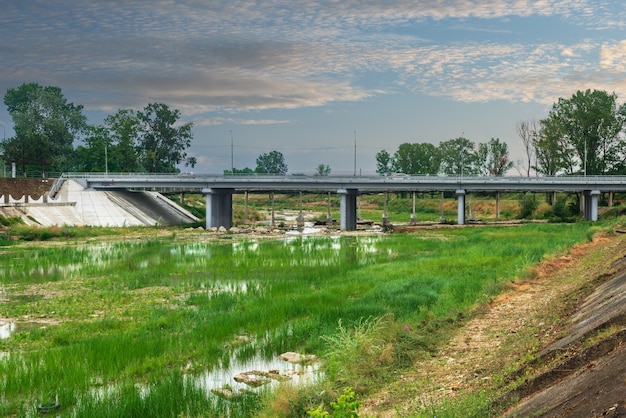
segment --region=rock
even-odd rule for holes
[[[243,383],[249,386],[254,387],[258,387],[269,383],[273,380],[279,381],[283,381],[290,380],[290,377],[282,375],[277,370],[273,370],[266,372],[254,370],[237,374],[234,378],[235,382]]]
[[[301,354],[293,352],[287,352],[280,355],[279,356],[280,359],[293,364],[299,364],[313,362],[317,360],[317,356],[310,354]]]
[[[220,226],[217,230],[218,233],[222,234],[226,234],[228,232],[226,228],[224,226]]]
[[[228,400],[232,399],[234,395],[232,389],[228,388],[224,387],[226,388],[215,389],[211,389],[211,392],[217,396],[222,398]]]

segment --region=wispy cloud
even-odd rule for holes
[[[359,101],[388,90],[401,89],[463,101],[500,100],[549,103],[572,88],[572,79],[609,86],[620,93],[626,94],[619,76],[625,73],[626,49],[625,42],[584,39],[546,41],[538,37],[522,42],[503,42],[498,37],[513,33],[506,23],[506,18],[550,17],[580,28],[599,30],[624,28],[626,9],[620,2],[577,0],[504,0],[482,1],[458,0],[395,0],[384,2],[373,0],[271,1],[233,0],[213,1],[193,0],[145,2],[137,0],[96,2],[22,0],[4,5],[0,21],[0,86],[5,89],[29,81],[58,85],[71,92],[75,100],[92,109],[138,108],[155,101],[166,102],[190,115],[212,112],[226,112],[320,106],[335,102]],[[448,23],[469,33],[479,31],[490,37],[487,41],[467,40],[450,33]],[[382,87],[368,81],[378,73],[395,74],[395,79]],[[443,35],[433,39],[428,30],[434,21]],[[287,121],[260,120],[235,123],[275,124]],[[480,24],[487,20],[494,23],[487,28]],[[601,78],[602,72],[610,72],[611,78]]]
[[[230,118],[214,117],[216,118],[199,119],[194,121],[194,125],[199,126],[216,126],[225,124],[246,125],[267,125],[288,124],[292,122],[285,120],[261,119],[248,119]]]

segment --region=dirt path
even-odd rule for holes
[[[487,306],[477,310],[446,346],[430,360],[420,362],[397,381],[366,401],[362,416],[391,417],[401,417],[414,415],[421,411],[427,411],[430,407],[466,394],[484,389],[492,393],[506,394],[505,387],[511,386],[521,365],[536,357],[540,350],[567,334],[571,327],[569,319],[585,295],[590,293],[597,284],[607,279],[614,265],[614,261],[623,258],[626,253],[626,237],[622,234],[612,234],[597,237],[591,242],[577,246],[565,254],[543,262],[535,269],[529,279],[514,281],[508,290],[500,295]],[[540,374],[549,364],[530,369],[525,367],[524,373],[533,375]]]

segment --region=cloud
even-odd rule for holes
[[[216,118],[199,119],[193,122],[195,126],[216,126],[228,123],[230,124],[243,125],[265,125],[288,124],[292,122],[285,120],[261,119],[246,119],[232,118],[214,117]]]
[[[524,42],[499,41],[499,37],[515,35],[505,20],[538,16],[556,19],[581,28],[622,28],[626,13],[625,6],[611,2],[576,0],[502,0],[482,1],[460,0],[392,0],[382,3],[376,0],[314,1],[191,0],[146,2],[137,0],[86,1],[58,0],[53,3],[35,0],[23,0],[5,5],[0,20],[0,89],[32,81],[60,86],[77,102],[91,109],[141,108],[151,102],[165,102],[190,116],[213,112],[231,112],[321,106],[336,102],[359,101],[387,91],[407,89],[413,92],[471,102],[495,100],[551,102],[569,88],[572,80],[613,85],[621,92],[622,85],[618,77],[602,80],[602,70],[618,76],[625,71],[626,46],[581,39],[548,41],[532,38]],[[379,74],[394,75],[379,85],[371,81]],[[288,123],[269,119],[234,123]],[[488,37],[473,41],[463,38],[470,35]],[[222,123],[217,119],[205,119],[202,123]],[[461,32],[451,35],[452,24]]]
[[[608,71],[612,73],[626,73],[626,40],[623,40],[618,43],[613,45],[607,44],[603,44],[600,49],[600,68],[605,71]]]

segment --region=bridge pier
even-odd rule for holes
[[[584,216],[585,220],[594,222],[598,220],[598,202],[600,194],[600,190],[583,190],[584,202]]]
[[[465,199],[466,191],[463,189],[457,189],[455,193],[456,193],[458,204],[458,212],[457,216],[458,220],[457,222],[460,226],[465,224]]]
[[[340,229],[347,231],[352,231],[356,230],[357,220],[357,203],[358,189],[338,189],[337,192],[340,197]]]
[[[209,188],[201,190],[205,194],[206,202],[206,228],[219,227],[231,228],[233,224],[232,217],[233,212],[232,201],[232,195],[235,189],[225,188]]]

